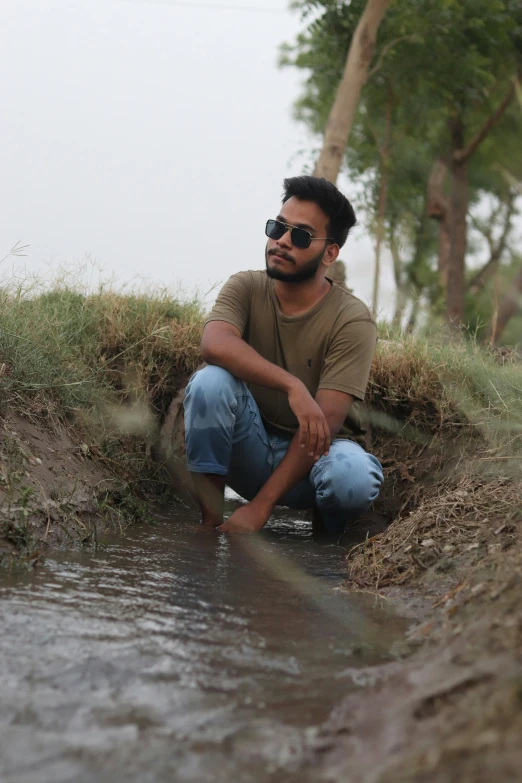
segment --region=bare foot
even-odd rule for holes
[[[201,526],[209,528],[216,528],[223,524],[223,519],[221,519],[203,514],[200,522]]]
[[[224,492],[226,477],[221,475],[209,474],[201,474],[191,473],[192,482],[196,492],[202,516],[201,520],[202,526],[213,528],[220,526],[223,522],[224,496]]]

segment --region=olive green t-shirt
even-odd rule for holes
[[[221,290],[206,323],[213,321],[224,321],[237,327],[245,341],[263,357],[300,379],[314,398],[318,389],[330,389],[347,393],[362,401],[364,397],[376,344],[376,326],[368,308],[357,298],[333,282],[329,291],[313,308],[299,315],[291,316],[282,313],[274,290],[274,281],[263,271],[244,271],[231,276]],[[283,392],[253,384],[248,384],[268,430],[284,435],[290,435],[298,429],[298,422],[288,403],[288,396]],[[364,432],[356,406],[351,412],[338,436],[360,441]]]

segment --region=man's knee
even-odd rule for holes
[[[332,472],[331,480],[333,484],[335,493],[342,507],[360,514],[367,509],[378,497],[383,480],[382,470],[379,462],[375,457],[361,450],[360,454],[354,455],[350,454],[345,460],[338,460],[336,465]]]
[[[188,384],[186,390],[184,402],[185,416],[194,424],[196,418],[202,423],[219,415],[223,408],[234,404],[237,387],[241,382],[225,369],[214,365],[208,365],[194,374]]]
[[[233,388],[238,383],[238,379],[233,376],[228,370],[216,365],[208,365],[203,368],[194,374],[187,385],[187,393],[203,389],[207,395],[218,394],[220,390],[226,389],[228,387]]]
[[[319,480],[316,487],[318,498],[320,505],[333,511],[345,512],[349,515],[357,515],[363,513],[378,496],[383,480],[382,470],[379,462],[374,456],[366,453],[363,449],[355,448],[346,449],[342,447],[332,449],[330,455],[326,460],[319,474]]]

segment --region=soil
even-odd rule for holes
[[[93,459],[88,445],[78,441],[74,434],[53,420],[48,426],[13,413],[0,420],[0,559],[3,563],[24,562],[35,564],[51,548],[95,543],[98,536],[109,528],[124,527],[127,522],[126,516],[118,511],[118,504],[124,495],[122,482]]]
[[[409,637],[420,646],[407,659],[365,672],[354,671],[354,683],[364,685],[341,704],[323,727],[309,749],[308,764],[313,770],[314,779],[324,781],[345,780],[351,783],[464,782],[517,781],[521,779],[522,759],[522,613],[520,602],[522,591],[522,556],[517,552],[507,559],[493,580],[489,568],[476,572],[468,583],[466,567],[461,572],[462,581],[439,598],[440,584],[423,578],[408,588],[392,588],[386,591],[389,597],[410,610],[420,596],[431,599],[431,606],[422,623],[413,624]]]

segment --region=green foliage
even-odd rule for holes
[[[436,334],[400,336],[381,324],[379,344],[372,371],[368,402],[372,409],[386,413],[390,420],[396,420],[427,433],[436,433],[463,430],[472,426],[480,438],[520,460],[522,453],[522,363],[516,355],[506,360],[500,353],[481,346],[475,341],[450,341],[444,333]]]
[[[25,285],[5,286],[0,292],[0,354],[2,362],[10,364],[11,373],[3,379],[2,388],[23,405],[23,400],[37,400],[44,394],[47,400],[53,401],[65,413],[116,402],[131,394],[140,395],[160,411],[177,389],[180,378],[191,371],[198,362],[202,309],[197,300],[181,301],[166,289],[131,292],[127,295],[103,287],[94,294],[59,280],[52,290],[43,290]]]
[[[46,289],[27,283],[6,285],[0,292],[0,365],[9,370],[0,377],[0,400],[3,413],[12,408],[40,422],[47,421],[51,426],[55,420],[72,426],[72,434],[89,454],[94,454],[125,482],[127,496],[161,494],[168,485],[168,479],[151,457],[161,418],[181,385],[200,363],[199,346],[202,328],[202,307],[197,299],[183,300],[167,289],[134,290],[126,294],[104,286],[93,293],[80,285],[59,280]]]
[[[491,322],[504,294],[510,290],[513,280],[522,260],[519,255],[514,254],[510,263],[501,266],[496,276],[477,294],[467,293],[465,301],[465,319],[469,332],[479,340],[485,340],[489,335]],[[522,344],[522,316],[513,319],[509,326],[510,331],[504,335],[503,344],[519,348]]]
[[[396,280],[412,297],[427,296],[436,314],[441,311],[441,292],[436,275],[438,227],[425,219],[427,182],[434,162],[450,150],[450,128],[456,117],[464,124],[466,144],[479,131],[505,96],[512,78],[522,65],[522,6],[513,0],[478,0],[472,4],[455,0],[399,0],[392,2],[379,28],[376,51],[351,132],[344,165],[354,184],[355,203],[365,212],[369,230],[375,234],[377,198],[382,177],[387,178],[386,231],[389,246],[400,250],[400,269],[396,267]],[[306,74],[303,91],[295,103],[295,117],[316,134],[322,134],[342,74],[353,33],[366,4],[365,0],[312,2],[302,0],[293,4],[302,14],[304,29],[293,46],[287,45],[282,49],[281,64],[298,68]],[[519,182],[522,178],[522,157],[518,151],[522,134],[522,114],[516,104],[511,107],[471,158],[469,170],[471,207],[491,193],[505,200],[509,188],[506,171]],[[386,115],[391,106],[389,144],[386,150]]]

